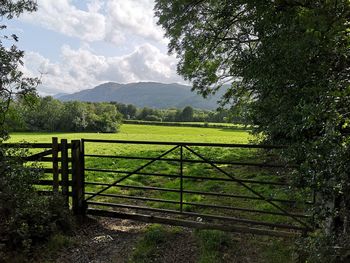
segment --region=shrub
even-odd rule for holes
[[[162,121],[161,117],[154,115],[149,115],[144,118],[146,121],[157,121],[161,122]]]
[[[10,159],[4,156],[4,151],[0,152],[0,190],[0,248],[4,254],[7,250],[20,250],[25,253],[29,253],[34,245],[48,240],[51,235],[58,231],[69,231],[72,225],[72,221],[68,209],[64,207],[64,203],[59,196],[40,196],[37,192],[33,185],[41,176],[40,168],[34,167],[25,167],[20,159]]]

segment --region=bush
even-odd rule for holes
[[[161,122],[162,120],[162,118],[158,116],[154,115],[149,115],[144,118],[146,121],[156,121]]]
[[[29,253],[34,245],[48,240],[52,234],[58,231],[67,231],[71,230],[72,222],[68,209],[64,207],[64,203],[60,196],[55,196],[45,197],[39,195],[33,185],[41,176],[40,168],[34,167],[25,167],[20,159],[11,159],[4,157],[4,153],[0,151],[0,232],[0,255],[8,250],[10,251],[19,250],[25,253]]]
[[[337,235],[333,233],[326,233],[321,230],[317,230],[308,237],[299,240],[297,244],[298,250],[298,254],[303,256],[303,258],[307,258],[309,263],[343,263],[350,262],[350,238],[347,234],[341,235]]]

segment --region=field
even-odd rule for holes
[[[121,128],[120,132],[115,134],[89,133],[12,133],[9,142],[19,142],[24,140],[30,142],[50,142],[52,137],[65,138],[69,140],[85,138],[83,139],[109,139],[132,140],[145,140],[166,141],[209,142],[214,143],[218,142],[223,143],[248,143],[253,137],[249,135],[247,131],[242,130],[211,128],[206,129],[195,127],[164,127],[160,126],[123,124]]]
[[[303,201],[305,194],[280,185],[286,181],[281,170],[272,168],[262,168],[247,166],[222,164],[218,165],[218,169],[207,163],[183,163],[183,176],[189,176],[182,181],[185,190],[215,192],[248,196],[256,196],[250,190],[232,181],[227,182],[219,179],[228,177],[218,170],[220,169],[235,177],[246,181],[248,186],[259,193],[272,199],[290,199]],[[70,140],[77,139],[94,139],[146,141],[222,143],[226,144],[235,143],[243,144],[249,142],[254,138],[245,130],[187,127],[170,127],[124,124],[118,134],[79,133],[17,133],[11,134],[10,142],[19,142],[25,140],[29,142],[50,142],[53,136]],[[85,147],[85,155],[104,155],[100,157],[85,156],[86,181],[97,183],[112,183],[150,161],[130,158],[135,157],[155,158],[174,147],[166,145],[118,144],[91,142],[86,142]],[[196,194],[184,194],[182,200],[186,203],[183,208],[186,212],[200,212],[207,213],[280,223],[292,222],[293,220],[285,216],[276,214],[280,212],[268,202],[261,200],[224,197]],[[181,183],[179,177],[179,163],[170,161],[157,161],[124,180],[122,184],[139,187],[156,187],[174,189],[178,189]],[[222,162],[247,162],[254,163],[266,161],[274,163],[276,161],[271,157],[277,152],[265,152],[255,149],[215,147],[189,147],[206,159]],[[149,191],[113,187],[103,193],[112,194],[138,196],[166,200],[170,202],[140,202],[152,207],[177,210],[179,205],[172,202],[180,199],[179,192]],[[189,150],[184,148],[183,153],[184,159],[197,161],[201,159]],[[163,157],[169,159],[179,159],[181,150],[177,149]],[[94,185],[87,185],[86,190],[88,194],[100,190],[104,186]],[[211,204],[226,206],[232,206],[239,209],[216,209],[204,205]],[[120,202],[139,206],[140,200],[136,201],[111,198]],[[261,214],[243,210],[247,208],[252,208],[269,212]],[[95,197],[94,201],[110,201],[111,197],[105,196],[103,197]],[[103,158],[107,155],[130,157],[129,159],[119,158]],[[220,180],[199,180],[195,177],[203,177]],[[282,206],[287,210],[294,209],[284,202]],[[201,206],[193,205],[195,203],[205,204]],[[254,183],[254,181],[264,182],[262,184]]]
[[[254,139],[246,130],[238,129],[202,128],[192,127],[170,127],[124,124],[118,134],[78,133],[12,133],[10,142],[26,141],[31,142],[50,142],[52,137],[64,138],[69,140],[80,139],[134,140],[143,141],[188,142],[223,143],[249,143]],[[227,197],[207,196],[199,194],[184,194],[183,198],[185,203],[183,208],[184,212],[192,212],[237,217],[276,223],[291,223],[291,219],[282,216],[271,214],[263,214],[247,212],[239,209],[251,208],[274,213],[277,210],[265,201],[257,200],[234,199]],[[234,182],[196,180],[195,177],[204,176],[212,178],[221,178],[225,176],[208,164],[194,163],[188,163],[183,166],[184,175],[194,177],[183,180],[184,189],[191,191],[202,191],[214,193],[232,194],[251,196],[251,192]],[[86,171],[86,181],[98,183],[112,183],[123,176],[127,172],[133,171],[148,161],[142,160],[86,157],[85,167],[93,170],[105,169],[105,172],[91,171]],[[113,187],[105,192],[106,196],[95,197],[93,201],[119,203],[131,205],[140,205],[155,208],[178,210],[178,204],[167,202],[128,200],[112,197],[107,195],[122,195],[144,197],[152,199],[159,199],[171,201],[178,201],[180,197],[178,192],[148,191],[118,187]],[[114,155],[148,157],[156,157],[171,148],[171,146],[95,143],[86,143],[85,153],[93,155]],[[190,147],[208,159],[219,161],[233,161],[256,162],[263,161],[271,157],[271,153],[262,152],[254,149],[204,147]],[[260,169],[252,167],[224,165],[219,165],[220,168],[238,178],[245,180],[254,180],[280,183],[283,173],[275,169]],[[180,179],[171,177],[136,174],[123,181],[124,185],[140,187],[159,187],[171,189],[179,189]],[[292,198],[298,200],[302,200],[301,194],[284,187],[273,185],[250,184],[252,188],[262,194],[271,198],[282,199]],[[171,161],[158,161],[141,171],[145,173],[179,175],[179,164]],[[239,210],[221,209],[192,205],[196,203],[235,207]],[[103,188],[95,185],[88,185],[86,189],[87,195]],[[185,149],[184,158],[191,160],[198,160],[198,158]],[[176,158],[180,155],[178,149],[166,156],[166,158]],[[211,239],[204,234],[198,234],[199,238]],[[282,206],[286,209],[295,209],[287,205]],[[117,173],[110,170],[122,171]],[[214,237],[219,233],[213,232]]]

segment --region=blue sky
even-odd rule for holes
[[[25,51],[24,67],[23,71],[29,76],[41,76],[42,84],[38,89],[41,94],[69,93],[93,87],[104,82],[111,81],[123,83],[142,81],[156,81],[168,83],[184,81],[176,73],[176,57],[167,55],[167,39],[163,38],[164,32],[157,24],[153,12],[154,0],[38,0],[39,9],[36,13],[24,14],[19,19],[14,19],[7,23],[9,32],[17,34],[20,38],[18,46]]]

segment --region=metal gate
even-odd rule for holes
[[[264,235],[281,236],[293,236],[303,234],[312,229],[313,216],[308,212],[315,199],[312,189],[295,189],[290,186],[289,170],[294,168],[284,164],[276,163],[278,152],[283,150],[283,146],[276,146],[241,144],[199,143],[143,141],[103,140],[81,139],[81,153],[77,155],[81,165],[75,166],[75,199],[78,213],[137,220],[148,222],[168,224],[199,228],[215,229]],[[76,140],[72,145],[79,144]]]

